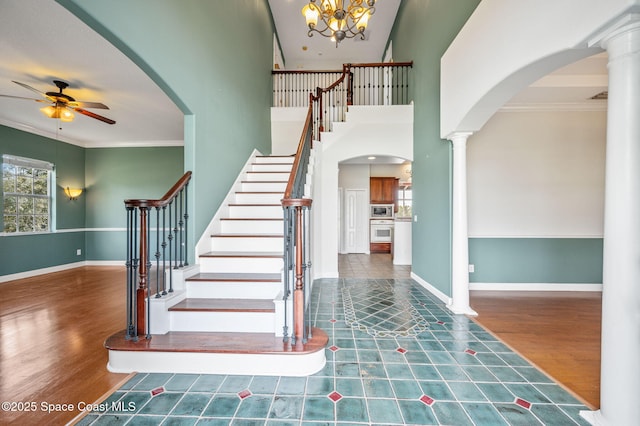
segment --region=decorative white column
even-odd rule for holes
[[[466,147],[467,139],[473,133],[465,132],[457,132],[450,136],[453,147],[453,173],[452,228],[452,303],[447,306],[454,314],[478,315],[469,305],[469,281],[468,238],[467,198]]]
[[[593,425],[640,425],[640,317],[640,15],[629,15],[602,37],[600,43],[609,53],[609,90],[606,157],[602,319],[601,358],[601,402],[599,411],[582,413]]]

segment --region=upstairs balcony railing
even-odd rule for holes
[[[313,119],[314,136],[319,139],[319,132],[331,130],[331,122],[343,122],[348,105],[407,105],[410,101],[409,87],[413,62],[392,62],[382,63],[344,64],[342,71],[273,70],[273,107],[308,107],[308,93],[318,97]]]
[[[188,185],[191,178],[191,171],[184,174],[160,200],[141,199],[132,199],[124,201],[127,214],[127,233],[126,264],[127,286],[126,309],[127,322],[126,339],[137,341],[141,336],[150,339],[150,315],[149,306],[151,297],[160,298],[173,292],[173,280],[171,270],[188,266],[188,252],[187,230],[189,216],[187,206]]]

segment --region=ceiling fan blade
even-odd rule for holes
[[[11,81],[21,86],[38,94],[42,96],[46,97],[46,94],[26,84],[17,81],[13,81],[13,80]]]
[[[97,102],[72,101],[67,103],[68,106],[74,108],[84,108],[105,109],[109,109],[109,107],[104,104]]]
[[[16,99],[28,100],[32,100],[38,102],[45,103],[49,103],[50,101],[43,99],[39,99],[23,97],[8,95],[4,95],[0,94],[0,97],[4,97]]]
[[[104,122],[108,124],[114,124],[117,123],[113,120],[103,116],[99,115],[87,110],[80,108],[73,108],[75,111],[79,113],[87,116]]]

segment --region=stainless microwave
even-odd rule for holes
[[[372,204],[370,206],[370,218],[393,218],[394,209],[394,205]]]

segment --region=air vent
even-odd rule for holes
[[[608,98],[608,91],[603,91],[591,97],[590,99],[595,100],[607,100]]]

